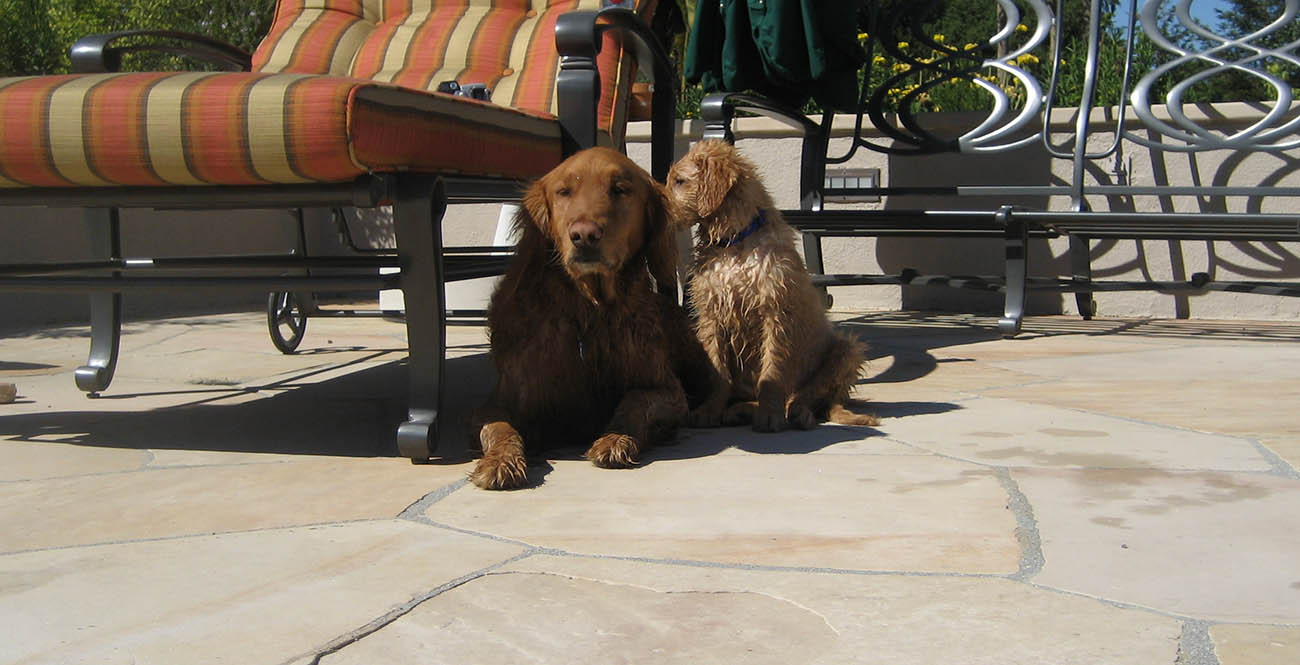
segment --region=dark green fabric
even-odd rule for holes
[[[857,40],[857,16],[859,3],[852,0],[701,0],[692,29],[684,71],[687,81],[701,84],[706,91],[755,91],[798,107],[812,97],[824,108],[851,110],[857,102],[857,71],[863,61],[863,52]]]

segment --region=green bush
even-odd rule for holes
[[[200,4],[189,0],[0,0],[0,75],[20,75],[69,72],[68,50],[76,40],[88,35],[134,29],[171,30],[198,34],[222,40],[251,52],[269,28],[275,0],[214,0]],[[163,69],[201,69],[202,65],[176,57],[156,54],[141,54],[128,57],[123,69],[136,70]]]

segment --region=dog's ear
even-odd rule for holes
[[[550,237],[550,205],[546,193],[547,176],[537,179],[528,189],[523,196],[521,208],[515,219],[516,231],[521,232],[525,231],[524,226],[530,223],[548,237]]]
[[[694,158],[698,183],[696,202],[696,211],[700,217],[706,217],[714,213],[722,204],[728,194],[739,178],[739,172],[734,161],[727,156],[713,151],[703,151]]]
[[[677,282],[678,250],[669,215],[669,203],[665,189],[659,183],[651,181],[652,190],[647,212],[645,249],[649,271],[656,282],[661,293],[671,290],[675,293]]]

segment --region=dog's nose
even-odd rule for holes
[[[569,227],[569,237],[576,248],[588,248],[595,247],[599,242],[603,234],[601,228],[594,223],[587,221],[580,221],[573,224]]]

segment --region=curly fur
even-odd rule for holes
[[[791,425],[807,429],[824,419],[846,424],[875,425],[877,418],[845,409],[865,358],[864,344],[834,329],[824,314],[820,296],[794,246],[794,231],[782,218],[752,165],[731,145],[721,141],[704,141],[695,145],[669,172],[668,193],[675,226],[698,226],[690,286],[691,304],[697,316],[697,334],[718,375],[708,400],[689,414],[688,423],[695,427],[750,422],[757,431],[777,431]],[[762,210],[764,222],[747,235],[742,235]]]
[[[470,476],[473,483],[487,489],[514,489],[528,484],[525,446],[589,444],[586,456],[595,465],[609,468],[634,467],[644,447],[673,437],[689,412],[684,385],[707,385],[709,379],[691,366],[709,366],[680,306],[655,292],[655,284],[675,286],[676,248],[668,232],[663,191],[643,170],[617,151],[597,147],[572,156],[527,189],[516,224],[521,235],[513,261],[492,296],[488,312],[491,354],[500,378],[488,402],[472,415],[472,431],[477,431],[483,454]],[[582,243],[582,234],[598,240]]]

